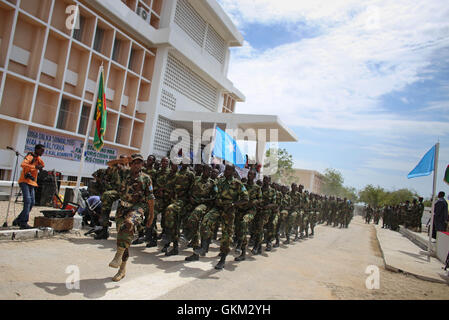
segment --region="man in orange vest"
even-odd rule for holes
[[[33,228],[28,225],[29,214],[31,210],[35,203],[35,188],[38,186],[36,180],[37,182],[38,171],[42,170],[44,166],[44,162],[41,158],[45,150],[43,144],[36,144],[34,152],[29,152],[25,157],[21,165],[22,169],[21,175],[19,181],[18,180],[23,196],[24,207],[22,211],[16,219],[14,220],[13,225],[20,226],[21,229],[28,229]]]

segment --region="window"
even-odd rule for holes
[[[98,51],[96,52],[101,52],[102,42],[103,42],[104,34],[105,30],[99,27],[97,27],[95,35],[94,44],[94,50]]]
[[[81,14],[80,16],[79,25],[79,29],[75,29],[73,34],[73,38],[81,42],[86,19]]]
[[[121,40],[117,39],[115,39],[113,49],[112,59],[117,62],[118,62],[119,54],[120,54]]]
[[[128,69],[134,70],[133,69],[133,67],[135,62],[134,61],[136,55],[136,51],[135,49],[131,49],[131,51],[128,65]]]
[[[87,105],[83,105],[80,119],[78,133],[81,134],[85,135],[87,130],[88,124],[88,122],[90,114],[90,106]]]
[[[120,118],[119,121],[117,130],[116,139],[116,143],[120,143],[120,140],[124,124],[123,123],[122,118]]]
[[[61,102],[58,118],[57,124],[57,128],[65,130],[66,124],[70,111],[70,101],[66,99],[62,99]]]

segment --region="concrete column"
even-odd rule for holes
[[[141,151],[142,155],[145,157],[154,152],[154,141],[157,123],[157,121],[159,114],[159,108],[163,84],[163,80],[165,72],[168,54],[169,47],[163,48],[158,48],[156,55],[153,77],[151,85],[150,98],[149,103],[146,104],[143,112],[146,112],[146,117],[144,130],[143,137],[149,137],[145,139],[148,141],[146,145],[142,144]]]

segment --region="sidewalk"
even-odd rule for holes
[[[402,272],[413,275],[421,279],[429,281],[449,284],[448,271],[443,270],[444,265],[437,259],[431,256],[429,263],[428,260],[427,252],[423,250],[412,242],[406,237],[400,233],[387,229],[382,229],[380,225],[374,225],[379,245],[381,249],[386,269],[397,272]]]

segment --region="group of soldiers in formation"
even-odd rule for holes
[[[117,234],[117,251],[109,266],[120,270],[112,279],[119,282],[125,275],[125,270],[130,245],[146,242],[146,247],[156,247],[158,239],[166,256],[179,255],[179,243],[193,249],[192,255],[185,258],[186,261],[195,261],[206,255],[212,240],[216,240],[218,230],[221,226],[220,259],[215,268],[219,270],[224,267],[226,258],[233,246],[237,255],[234,261],[245,261],[247,246],[252,246],[251,254],[257,255],[262,253],[262,244],[264,244],[266,253],[279,246],[281,237],[285,238],[284,245],[314,235],[314,226],[325,223],[334,227],[347,228],[353,216],[354,205],[345,199],[323,196],[303,191],[303,186],[293,183],[290,187],[271,182],[270,176],[264,176],[262,180],[256,180],[257,172],[254,168],[250,168],[246,178],[240,178],[233,165],[228,164],[220,175],[219,165],[196,164],[192,167],[183,161],[179,164],[172,162],[165,156],[160,162],[151,154],[145,162],[141,155],[135,154],[130,157],[122,156],[118,159],[108,163],[108,168],[99,170],[94,173],[95,182],[89,186],[89,193],[101,195],[102,206],[99,224],[104,228],[96,234],[95,239],[107,239],[110,213],[112,205],[116,200],[121,200],[115,215]],[[162,233],[158,234],[156,222],[159,214]]]
[[[424,212],[423,198],[421,196],[418,200],[414,198],[411,205],[409,199],[404,203],[392,206],[393,205],[388,205],[381,207],[371,207],[369,204],[365,209],[365,222],[369,224],[372,218],[375,224],[379,224],[380,219],[382,218],[382,228],[387,228],[395,231],[399,231],[399,225],[402,225],[406,228],[412,229],[421,232],[422,224],[421,220]]]

